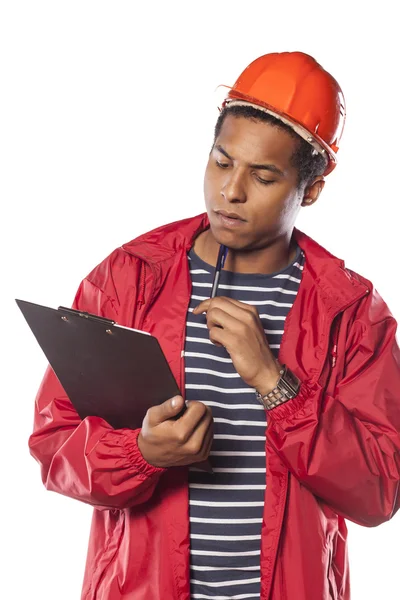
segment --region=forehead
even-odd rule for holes
[[[266,122],[228,114],[225,118],[215,144],[221,145],[233,159],[249,163],[275,163],[283,168],[289,168],[291,158],[297,146],[296,140],[287,132],[283,129]]]

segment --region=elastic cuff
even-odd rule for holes
[[[267,411],[267,418],[277,422],[294,416],[297,412],[302,411],[302,417],[306,414],[311,405],[314,406],[315,396],[320,393],[322,389],[320,385],[317,383],[309,381],[303,381],[301,384],[298,395],[294,398],[274,408]]]
[[[131,435],[127,436],[124,436],[124,448],[132,465],[134,471],[144,475],[146,477],[150,477],[156,474],[160,474],[166,471],[166,468],[155,467],[147,462],[142,455],[137,442],[141,429],[130,430]]]

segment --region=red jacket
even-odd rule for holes
[[[395,339],[396,321],[369,281],[345,268],[345,264],[295,228],[295,237],[307,256],[299,293],[287,318],[279,357],[302,381],[299,396],[269,412],[266,445],[267,485],[261,545],[261,600],[348,600],[350,596],[345,518],[365,526],[375,526],[390,519],[400,507],[400,353]],[[187,468],[155,469],[144,460],[136,444],[139,430],[115,429],[99,417],[88,417],[81,421],[50,368],[42,383],[36,401],[34,431],[29,440],[30,452],[41,465],[42,478],[46,488],[93,505],[94,509],[82,596],[83,600],[189,600],[189,534]],[[120,324],[146,330],[158,338],[183,393],[184,389],[184,360],[180,355],[184,347],[186,315],[192,286],[186,257],[196,235],[210,224],[206,214],[158,228],[117,249],[82,281],[73,306],[116,320]]]

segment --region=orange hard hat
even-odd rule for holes
[[[324,176],[335,168],[337,161],[336,156],[345,121],[345,103],[343,93],[337,81],[310,56],[301,52],[283,52],[263,55],[252,62],[241,74],[233,86],[229,87],[229,92],[221,107],[240,104],[250,104],[270,114],[290,126],[314,148],[314,153],[320,153],[326,156],[328,163]]]

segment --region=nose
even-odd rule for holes
[[[233,169],[226,173],[223,184],[220,192],[227,202],[234,203],[242,203],[246,201],[245,180],[244,182],[245,173]]]

